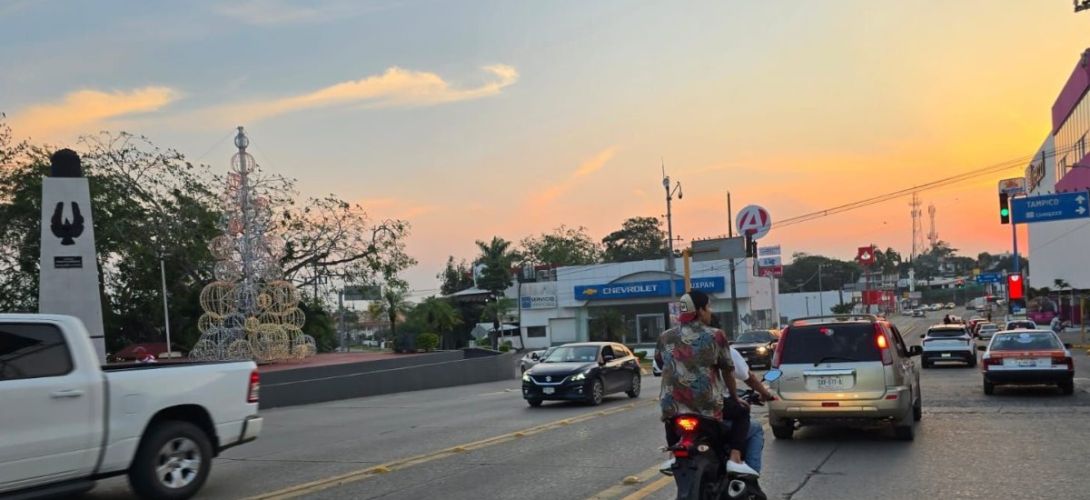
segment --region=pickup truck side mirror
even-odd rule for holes
[[[916,345],[909,347],[909,355],[912,356],[921,356],[923,351],[921,346]]]

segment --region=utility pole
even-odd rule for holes
[[[662,173],[663,177],[662,182],[665,191],[667,208],[666,218],[668,227],[667,250],[668,254],[665,262],[666,270],[669,275],[671,298],[671,304],[676,302],[677,294],[675,282],[676,266],[673,243],[672,222],[672,200],[675,192],[679,200],[683,198],[680,181],[672,186],[670,177],[666,175],[663,161],[662,166]]]
[[[735,258],[730,258],[729,262],[730,284],[730,289],[732,313],[732,329],[731,338],[735,338],[740,327],[740,318],[737,299],[735,273]],[[733,238],[733,233],[734,219],[731,202],[731,195],[728,190],[727,195],[728,221],[728,237]]]
[[[819,293],[818,297],[819,301],[819,308],[820,312],[819,315],[825,315],[826,313],[823,304],[823,294],[822,273],[823,265],[819,263],[818,268],[818,279]]]
[[[164,324],[166,343],[167,348],[166,353],[169,360],[172,352],[170,327],[169,320],[169,314],[167,288],[165,274],[164,250],[160,246],[159,251],[159,256],[161,276],[163,302],[164,316]]]

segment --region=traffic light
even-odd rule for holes
[[[750,236],[751,235],[746,235],[745,238],[746,253],[746,257],[752,258],[757,256],[757,241]]]
[[[1009,224],[1010,222],[1009,195],[1006,193],[999,193],[999,202],[1000,208],[999,212],[1000,216],[1001,224]]]
[[[1007,276],[1007,282],[1008,300],[1024,299],[1023,276],[1019,273],[1012,273]]]

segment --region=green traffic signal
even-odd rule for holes
[[[1008,216],[1009,214],[1009,209],[1007,208],[1002,208],[1000,211],[1000,215],[1004,217]]]

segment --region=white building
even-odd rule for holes
[[[540,348],[569,342],[602,340],[601,324],[595,322],[604,315],[620,316],[624,326],[614,334],[614,339],[633,346],[652,347],[670,322],[670,306],[677,301],[671,298],[671,281],[665,269],[665,259],[556,268],[555,280],[521,284],[518,294],[521,326],[528,348]],[[739,259],[735,271],[736,291],[741,329],[769,327],[773,324],[770,279],[753,277],[752,259]],[[725,331],[730,331],[733,319],[730,295],[729,260],[691,262],[692,286],[709,294],[712,298],[711,306]],[[683,276],[675,274],[673,296],[683,295]],[[679,257],[675,269],[683,269],[683,262]]]
[[[1052,287],[1055,279],[1065,280],[1077,289],[1090,289],[1090,266],[1083,265],[1090,240],[1090,229],[1084,219],[1027,224],[1030,242],[1019,242],[1019,254],[1027,254],[1031,261],[1028,282],[1033,287]],[[1057,167],[1053,135],[1049,135],[1026,171],[1026,186],[1030,196],[1057,193],[1057,181],[1062,178],[1061,169]]]

